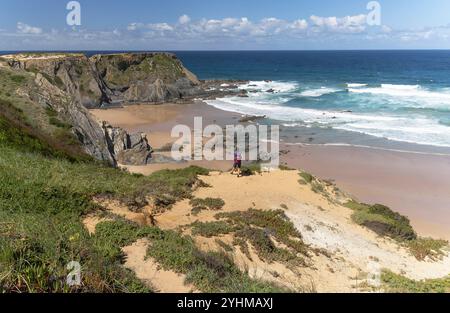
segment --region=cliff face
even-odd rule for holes
[[[141,53],[137,54],[125,53],[127,54],[97,55],[89,58],[82,54],[21,54],[1,57],[10,67],[18,71],[25,72],[35,75],[35,83],[37,92],[33,94],[34,100],[45,106],[49,107],[58,113],[60,117],[72,125],[72,130],[83,146],[87,153],[100,160],[104,160],[112,164],[146,164],[151,158],[152,150],[144,134],[128,134],[123,130],[107,125],[101,125],[94,119],[86,108],[97,108],[105,105],[117,103],[159,103],[194,97],[203,93],[198,79],[182,65],[175,55],[167,53]]]
[[[89,58],[81,54],[47,55],[22,55],[10,56],[10,66],[32,72],[40,73],[52,83],[73,96],[76,100],[82,103],[85,107],[92,108],[113,103],[159,103],[193,97],[203,93],[199,82],[195,75],[185,68],[175,55],[168,53],[140,53],[136,54],[126,53],[124,54],[96,55]]]

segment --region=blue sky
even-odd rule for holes
[[[66,22],[68,0],[0,0],[0,50],[153,50],[298,49],[450,49],[450,0],[378,0],[381,7],[381,25],[367,25],[367,15],[371,13],[366,7],[370,0],[317,0],[313,1],[295,0],[229,0],[225,1],[207,0],[129,0],[125,1],[99,0],[79,0],[81,7],[81,26],[68,26]]]

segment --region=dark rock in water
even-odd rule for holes
[[[249,97],[248,95],[248,91],[246,90],[241,90],[237,96],[240,97],[245,98]]]
[[[273,81],[271,80],[263,80],[267,83],[271,83]]]
[[[252,122],[255,121],[266,118],[265,114],[264,116],[245,116],[240,119],[239,120],[240,123]]]
[[[265,92],[269,93],[275,93],[275,90],[274,89],[270,89]]]

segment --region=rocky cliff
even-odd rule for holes
[[[94,119],[86,108],[96,108],[118,103],[160,103],[195,97],[204,93],[197,78],[181,64],[174,54],[166,53],[131,53],[104,55],[96,55],[89,58],[82,54],[38,54],[34,53],[2,56],[2,62],[19,73],[34,75],[35,93],[28,93],[33,100],[56,111],[61,118],[72,126],[72,130],[85,149],[87,153],[100,160],[104,160],[112,164],[145,164],[151,160],[151,154],[152,150],[144,134],[128,134],[123,130],[104,124],[100,124]]]

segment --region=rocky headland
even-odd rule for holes
[[[175,55],[170,53],[130,53],[87,56],[83,54],[28,53],[2,56],[0,62],[1,68],[8,68],[16,75],[24,75],[29,83],[26,87],[21,87],[20,92],[37,105],[56,112],[58,118],[71,126],[71,130],[81,144],[86,153],[98,160],[105,161],[115,166],[119,164],[136,165],[146,164],[152,160],[152,149],[145,134],[130,134],[119,128],[97,122],[87,109],[102,108],[131,104],[158,104],[170,102],[182,102],[191,101],[196,98],[207,99],[242,93],[235,88],[243,81],[201,81],[185,67]]]

